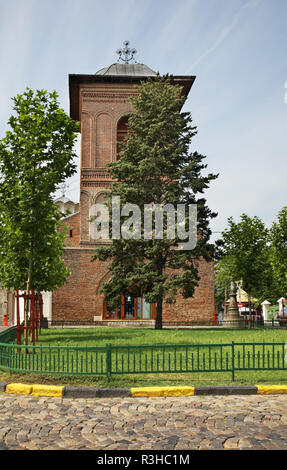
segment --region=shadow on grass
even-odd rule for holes
[[[93,346],[102,346],[111,343],[114,345],[137,345],[172,344],[223,343],[256,341],[257,342],[266,342],[270,341],[279,342],[287,341],[287,330],[272,330],[252,329],[248,330],[218,329],[168,329],[156,330],[152,328],[122,327],[95,328],[85,329],[51,329],[43,330],[39,338],[38,344],[82,345]]]
[[[79,329],[71,331],[72,330],[46,330],[40,335],[38,344],[54,344],[58,343],[64,345],[85,345],[89,346],[104,345],[111,343],[115,345],[143,345],[164,344],[173,343],[173,344],[190,342],[194,343],[197,337],[194,331],[189,330],[189,334],[185,331],[169,330],[157,330],[145,328],[144,329],[134,328],[118,328],[114,330],[109,329],[104,331],[100,329],[82,331]]]

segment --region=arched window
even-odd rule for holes
[[[95,199],[95,203],[98,204],[105,204],[106,202],[106,200],[103,193],[99,193],[96,197]]]
[[[128,132],[128,122],[129,116],[127,115],[125,116],[124,116],[118,121],[117,130],[117,160],[119,157],[119,153],[121,150],[121,144],[127,136]]]

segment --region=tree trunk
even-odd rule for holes
[[[155,329],[162,329],[162,299],[161,299],[157,301],[156,308],[156,316]]]
[[[251,304],[251,300],[249,292],[248,293],[248,300],[249,316],[249,328],[251,328],[252,315]]]
[[[34,244],[32,240],[30,252],[29,266],[28,273],[28,277],[26,285],[26,296],[28,296],[30,292],[31,281],[32,273],[33,258],[34,250]],[[26,298],[24,309],[24,344],[28,346],[28,322],[29,304],[29,300]]]
[[[156,309],[156,316],[155,329],[160,330],[158,329],[162,329],[162,311],[163,297],[162,292],[163,291],[159,292],[159,297],[157,298]],[[159,277],[162,276],[163,270],[163,261],[161,253],[159,256],[158,263],[157,273]]]

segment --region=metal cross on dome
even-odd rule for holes
[[[121,60],[125,63],[128,64],[131,60],[135,60],[134,58],[134,54],[137,53],[136,49],[132,48],[131,50],[129,47],[130,42],[128,41],[124,41],[124,47],[121,49],[119,49],[115,52],[119,55],[119,59],[117,60]]]

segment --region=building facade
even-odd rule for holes
[[[134,111],[129,99],[138,93],[137,85],[148,77],[156,77],[156,73],[143,64],[117,63],[98,71],[95,75],[69,75],[70,107],[70,114],[73,119],[80,122],[81,142],[80,186],[80,202],[79,209],[64,219],[63,224],[69,227],[64,259],[71,272],[68,283],[52,295],[52,320],[68,321],[115,322],[119,324],[152,324],[155,319],[156,307],[147,303],[144,298],[134,298],[128,295],[122,296],[121,306],[110,310],[101,292],[101,285],[109,279],[108,262],[90,261],[96,247],[106,242],[102,240],[95,241],[91,235],[90,209],[93,204],[104,202],[103,193],[110,187],[111,179],[105,166],[118,158],[118,143],[123,140],[127,132],[127,115]],[[178,296],[176,304],[171,305],[165,304],[163,310],[163,322],[185,322],[213,320],[215,311],[214,290],[214,271],[213,264],[203,261],[199,263],[200,284],[193,298],[187,299]],[[183,87],[183,93],[187,96],[195,80],[195,76],[175,76],[174,81]]]

